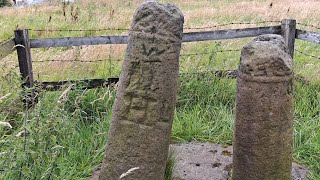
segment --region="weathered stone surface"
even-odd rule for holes
[[[160,180],[164,179],[164,174],[168,153],[172,123],[176,99],[176,93],[179,64],[179,58],[184,20],[181,11],[173,5],[169,4],[161,4],[155,1],[149,1],[142,4],[135,13],[129,34],[129,40],[116,97],[111,125],[109,132],[109,139],[107,144],[105,160],[100,175],[100,179],[117,180],[124,173],[133,168],[138,168],[127,176],[122,178],[122,180],[132,179],[135,180]]]
[[[226,180],[230,179],[232,164],[233,150],[232,146],[224,146],[217,144],[204,143],[194,142],[189,143],[173,144],[169,148],[174,152],[175,162],[175,166],[173,174],[174,180]],[[295,163],[292,163],[292,180],[308,180],[309,173],[307,169]]]
[[[250,43],[243,47],[241,55],[241,61],[239,69],[242,73],[242,74],[246,74],[252,76],[267,77],[276,76],[274,77],[281,76],[291,76],[292,70],[292,60],[290,56],[285,51],[285,47],[283,38],[279,35],[263,35],[257,37]]]
[[[175,180],[227,180],[230,176],[232,165],[232,147],[223,147],[222,145],[216,144],[203,143],[193,142],[194,143],[178,144],[174,144],[170,146],[170,150],[173,151],[175,159],[175,166],[173,176]]]
[[[240,68],[237,80],[236,116],[234,142],[233,177],[234,180],[253,180],[257,179],[262,180],[266,179],[271,180],[289,180],[291,176],[292,156],[293,122],[292,83],[292,59],[285,51],[283,40],[281,36],[277,35],[264,35],[257,38],[243,48],[241,56]]]

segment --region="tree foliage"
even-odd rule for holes
[[[2,7],[10,5],[9,1],[7,0],[0,0],[0,7]]]

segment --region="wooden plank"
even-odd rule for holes
[[[14,39],[10,39],[12,40],[9,40],[1,44],[0,45],[0,60],[4,58],[10,54],[15,51],[15,47],[14,49],[15,44]]]
[[[81,89],[91,89],[99,87],[105,87],[109,86],[114,85],[119,81],[119,78],[115,77],[116,78],[101,79],[97,79],[77,80],[64,81],[54,82],[35,82],[36,86],[37,87],[43,90],[50,91],[57,91],[61,90],[64,86],[72,84],[76,84],[77,88],[81,87]],[[238,71],[237,69],[235,70],[222,70],[214,71],[212,75],[218,78],[236,78],[237,76]],[[295,76],[295,80],[300,81],[305,84],[309,83],[308,82],[304,77],[300,76]],[[200,77],[203,76],[207,76],[207,72],[199,72],[196,74]],[[184,74],[180,74],[180,76],[188,75],[188,73]],[[201,80],[203,79],[198,79]],[[70,88],[73,89],[75,88]]]
[[[192,42],[201,41],[216,40],[229,39],[240,38],[253,37],[265,34],[280,34],[281,32],[281,27],[279,26],[272,26],[270,27],[266,27],[250,28],[240,29],[220,30],[216,31],[198,32],[184,33],[183,40],[183,42]]]
[[[296,38],[299,39],[310,42],[318,44],[320,44],[320,33],[318,32],[313,32],[302,30],[297,29],[296,32]]]
[[[290,19],[284,19],[283,21],[282,19],[281,30],[281,35],[283,36],[285,44],[287,54],[288,53],[293,59],[294,55],[294,46],[295,42],[296,26],[296,20]]]
[[[59,47],[68,47],[73,46],[90,45],[109,44],[127,44],[128,40],[128,36],[100,36],[96,37],[76,37],[56,38],[52,38],[36,39],[32,39],[30,43],[31,43],[31,48],[40,48]]]
[[[49,91],[58,91],[62,89],[65,86],[69,84],[75,84],[82,89],[90,89],[100,87],[104,87],[109,86],[113,84],[116,84],[119,80],[119,78],[109,78],[107,79],[96,79],[78,80],[63,81],[55,82],[36,82],[37,87],[44,90]]]
[[[30,47],[30,43],[29,39],[28,30],[16,30],[15,33],[15,43],[17,51],[18,57],[19,66],[21,77],[21,78],[23,82],[22,86],[25,92],[24,102],[28,108],[34,106],[37,101],[34,89],[32,89],[34,84],[31,54]]]
[[[217,40],[238,38],[253,37],[265,34],[281,34],[281,26],[272,26],[270,27],[266,27],[250,28],[242,29],[220,30],[216,31],[196,32],[184,33],[183,42],[191,42],[200,41]],[[76,46],[87,45],[110,44],[127,44],[128,40],[128,36],[100,36],[98,37],[76,37],[56,38],[34,39],[31,40],[31,48],[38,48],[59,47],[63,47]]]
[[[37,88],[48,91],[57,91],[62,90],[63,87],[67,85],[74,84],[79,88],[84,89],[91,89],[99,87],[104,87],[116,84],[119,80],[118,76],[114,78],[102,79],[96,79],[76,80],[63,81],[53,82],[35,82]],[[237,70],[221,70],[217,71],[214,71],[212,75],[217,77],[224,78],[222,77],[230,78],[236,78],[237,74]],[[201,73],[196,73],[200,76],[204,76],[207,75],[203,72],[199,72]],[[181,75],[186,75],[184,74],[180,74],[181,77]]]

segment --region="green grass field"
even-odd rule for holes
[[[68,86],[56,92],[40,92],[38,105],[34,109],[26,110],[21,103],[20,77],[17,69],[12,68],[17,64],[17,54],[13,54],[0,61],[0,122],[9,122],[12,128],[0,125],[0,179],[87,179],[103,159],[109,124],[112,114],[112,107],[116,91],[111,88],[101,88],[83,91],[77,84],[75,90],[68,92]],[[189,43],[183,44],[181,54],[208,53],[204,55],[181,56],[179,86],[177,104],[172,132],[172,142],[200,141],[232,145],[236,85],[235,79],[215,78],[211,72],[218,70],[237,69],[241,52],[216,52],[231,49],[239,49],[253,38],[231,40]],[[64,7],[61,3],[49,3],[41,6],[18,9],[12,7],[0,9],[0,42],[12,37],[14,28],[47,29],[83,29],[128,28],[134,11],[142,0],[134,0],[128,1],[100,0],[93,2],[84,0]],[[279,21],[284,18],[293,18],[302,23],[319,25],[320,15],[318,1],[288,1],[274,2],[272,8],[268,7],[271,1],[209,0],[196,1],[166,0],[178,5],[185,15],[185,27],[203,27],[234,22],[256,22],[266,20]],[[294,87],[295,108],[294,115],[294,160],[308,167],[311,172],[310,179],[320,180],[320,60],[295,52],[294,69],[295,75],[303,76],[309,83],[295,82]],[[35,80],[54,81],[70,79],[103,78],[119,76],[126,45],[100,45],[98,46],[84,46],[80,48],[52,48],[32,50],[33,61],[50,60],[104,60],[103,62],[89,63],[52,62],[33,63]],[[94,32],[69,32],[30,31],[31,38],[127,34],[122,30],[114,30]],[[296,49],[319,57],[319,45],[296,40]],[[233,25],[205,30],[223,29],[275,25],[274,23],[246,25]],[[73,21],[71,15],[71,6],[79,12],[78,21]],[[320,31],[314,28],[298,26],[298,28],[314,31]],[[27,136],[15,136],[25,130],[29,132]],[[62,15],[65,10],[66,16]]]

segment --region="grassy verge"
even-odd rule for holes
[[[28,111],[18,110],[17,114],[13,116],[15,124],[13,129],[1,127],[1,150],[0,167],[2,179],[16,179],[21,176],[25,178],[72,179],[80,179],[90,176],[94,168],[102,162],[111,113],[111,109],[115,94],[114,90],[97,89],[84,91],[78,90],[68,92],[65,96],[61,96],[62,92],[48,93],[41,94],[40,102],[35,109]],[[203,80],[203,74],[192,74],[181,76],[179,95],[172,135],[172,140],[176,142],[198,141],[228,144],[232,144],[232,136],[234,116],[235,80],[231,79],[217,79],[208,73]],[[308,166],[311,170],[313,179],[318,179],[320,174],[320,144],[318,140],[320,135],[318,130],[320,126],[319,102],[320,83],[313,83],[307,86],[296,82],[295,89],[295,126],[294,159]],[[28,131],[27,138],[14,136],[25,129]],[[11,114],[1,111],[1,115],[4,120]]]

